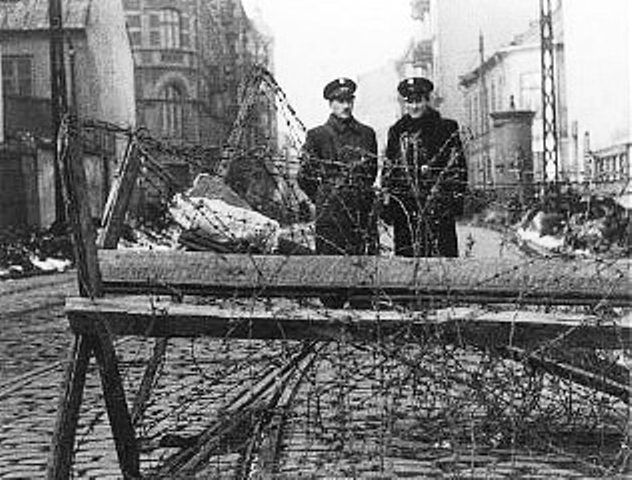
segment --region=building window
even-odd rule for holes
[[[140,9],[140,0],[123,0],[123,6],[125,10],[136,10]]]
[[[139,14],[128,14],[126,20],[128,28],[132,29],[141,28],[141,18]]]
[[[220,66],[216,64],[211,64],[207,66],[207,74],[208,90],[212,94],[222,91],[222,84],[221,77]]]
[[[520,75],[520,103],[519,108],[526,110],[531,110],[536,112],[536,116],[540,116],[541,90],[541,80],[539,72],[528,72]]]
[[[628,176],[627,175],[629,168],[628,164],[629,160],[626,153],[622,153],[620,156],[619,173],[619,178],[624,179]]]
[[[188,48],[190,44],[189,22],[188,18],[176,10],[171,8],[149,13],[149,40],[150,46],[165,49],[171,49]]]
[[[129,14],[126,18],[126,25],[131,45],[134,46],[140,46],[142,42],[141,38],[141,16],[138,14]]]
[[[140,31],[129,31],[129,39],[131,46],[135,47],[136,46],[140,46],[142,42],[141,33]]]
[[[161,47],[160,13],[156,12],[149,14],[149,42],[150,46],[155,47]]]
[[[180,34],[181,46],[183,48],[190,48],[191,44],[190,37],[190,21],[184,14],[180,18],[180,24],[181,30]]]
[[[23,96],[32,96],[32,56],[4,56],[2,59],[2,70],[3,90],[4,94]]]
[[[161,91],[161,126],[162,134],[168,137],[175,138],[183,138],[184,100],[183,96],[179,88],[174,85],[168,85]]]
[[[180,15],[178,11],[171,9],[165,9],[160,12],[161,47],[165,49],[173,49],[180,48],[181,44],[180,33]]]

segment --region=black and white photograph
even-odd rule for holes
[[[632,180],[632,2],[626,0],[57,0],[0,0],[0,480],[122,480],[467,479],[475,480],[626,479],[632,477]]]

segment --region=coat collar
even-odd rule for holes
[[[441,117],[438,111],[431,108],[429,108],[421,117],[417,118],[412,118],[407,113],[404,117],[404,124],[408,126],[420,126],[432,124],[438,121]]]
[[[342,133],[346,130],[349,129],[357,132],[359,129],[359,122],[352,116],[348,119],[341,119],[331,113],[326,123],[326,124],[332,127],[336,133]]]

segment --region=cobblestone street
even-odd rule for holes
[[[76,294],[75,272],[10,281],[0,283],[0,326],[0,479],[43,478],[54,424],[63,364],[72,338],[63,315],[64,296]],[[401,432],[401,437],[384,441],[385,426],[379,414],[394,406],[375,402],[375,385],[368,381],[376,367],[375,355],[368,352],[351,354],[339,349],[331,354],[341,362],[366,362],[367,377],[348,379],[338,364],[320,361],[311,374],[315,382],[304,383],[299,389],[282,444],[284,465],[279,470],[279,478],[295,478],[299,471],[317,472],[321,475],[345,475],[350,478],[362,470],[378,472],[385,465],[365,460],[385,444],[399,455],[385,458],[389,470],[410,478],[417,478],[413,472],[435,477],[447,472],[440,466],[451,458],[445,445],[426,445],[428,452],[423,455],[414,451],[424,442],[422,425],[411,423],[415,416],[414,405],[406,407],[409,417],[400,415],[389,429]],[[168,446],[155,448],[161,434],[172,432],[182,439],[200,434],[217,411],[259,380],[264,373],[288,353],[283,343],[235,342],[229,347],[219,340],[170,340],[166,356],[143,422],[137,430],[142,445],[153,445],[154,449],[141,449],[142,470],[147,471],[175,451]],[[120,472],[103,402],[98,373],[93,362],[88,373],[77,436],[74,473],[76,478],[120,478]],[[568,458],[563,456],[534,466],[534,456],[528,452],[507,457],[500,453],[492,460],[482,457],[471,465],[474,478],[549,478],[535,474],[547,469],[562,478],[581,478]],[[134,338],[118,339],[117,347],[128,403],[134,398],[146,362],[151,355],[153,342]],[[517,249],[503,240],[499,234],[474,227],[460,227],[461,248],[476,256],[521,255]],[[353,384],[348,399],[352,408],[367,402],[367,407],[349,416],[342,433],[336,433],[335,425],[342,421],[332,413],[339,405],[335,395],[313,390],[330,382],[338,386],[347,381]],[[231,478],[239,456],[229,452],[216,457],[205,478]],[[363,453],[364,463],[355,464],[341,454],[334,464],[324,458],[332,445],[344,439],[345,448],[352,450],[355,444]],[[411,399],[410,384],[401,380],[395,402]],[[516,461],[532,465],[524,471],[532,476],[512,477]],[[324,423],[329,433],[316,435],[314,425]],[[394,367],[390,372],[398,378],[403,373]],[[322,404],[312,404],[315,398],[322,399]]]

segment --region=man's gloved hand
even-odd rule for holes
[[[373,184],[372,189],[375,196],[377,202],[383,205],[387,205],[390,201],[390,194],[387,189],[379,185]]]

